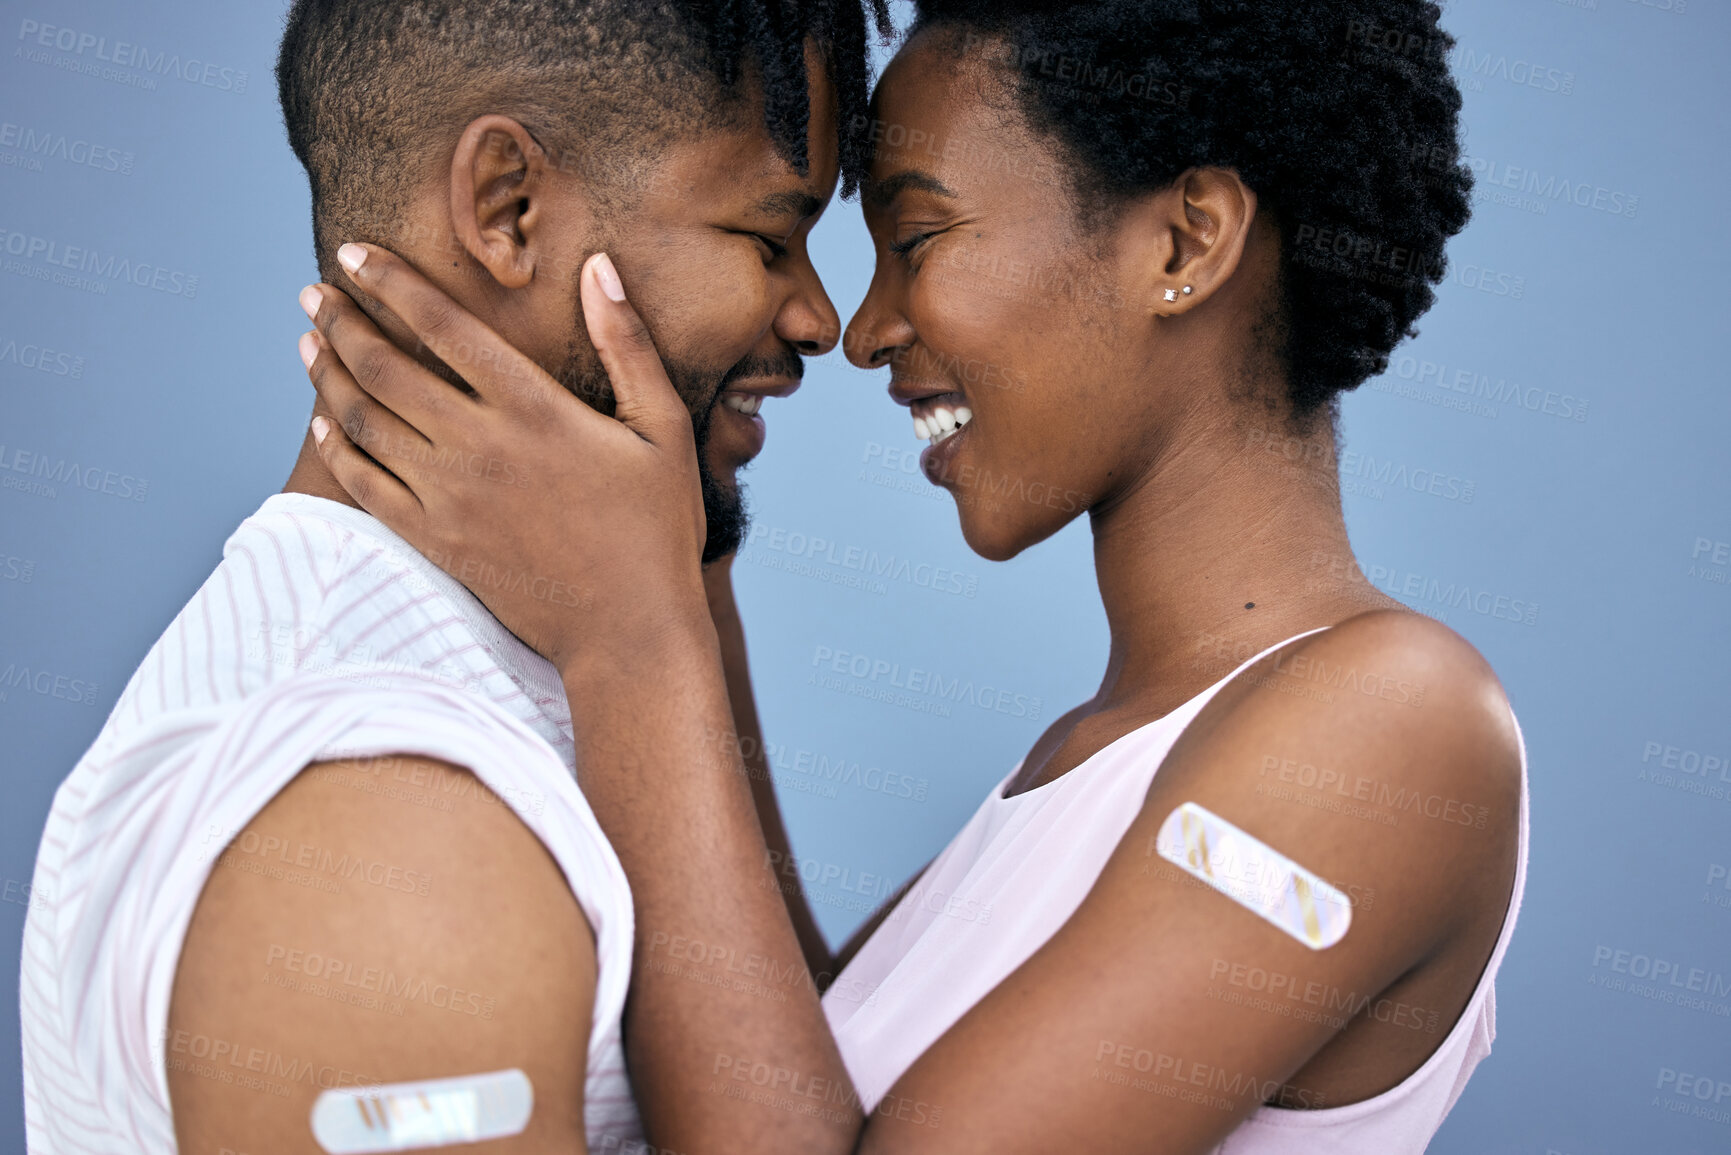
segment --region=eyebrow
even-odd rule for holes
[[[815,215],[823,209],[823,201],[806,190],[795,189],[768,194],[754,206],[754,212],[760,216],[782,218],[790,215],[799,221]]]
[[[905,190],[915,189],[954,199],[957,194],[934,176],[920,170],[904,170],[880,181],[872,180],[867,182],[868,186],[864,191],[864,199],[875,208],[885,208]]]

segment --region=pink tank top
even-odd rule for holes
[[[1263,651],[1171,713],[1119,738],[1057,780],[1013,797],[1002,796],[1016,770],[1004,779],[838,977],[823,999],[826,1015],[864,1106],[869,1111],[924,1051],[1053,935],[1080,905],[1143,804],[1154,774],[1185,727],[1226,683],[1255,662],[1313,630]],[[1424,1151],[1495,1036],[1494,980],[1513,930],[1524,889],[1528,848],[1527,756],[1517,726],[1521,768],[1518,861],[1513,893],[1493,954],[1459,1019],[1430,1058],[1402,1083],[1373,1098],[1341,1107],[1311,1110],[1259,1107],[1215,1149],[1214,1155],[1295,1155],[1323,1151],[1338,1155],[1394,1155]]]

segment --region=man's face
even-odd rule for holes
[[[784,397],[799,387],[803,356],[828,352],[839,336],[839,320],[809,259],[807,238],[833,192],[838,175],[836,113],[832,91],[820,68],[809,73],[812,89],[808,176],[802,178],[777,153],[758,116],[747,130],[720,130],[671,144],[648,174],[645,194],[605,223],[605,247],[619,269],[630,300],[652,332],[672,384],[692,411],[708,526],[705,563],[734,552],[744,537],[745,513],[736,472],[762,449],[765,424],[757,409],[767,397]],[[595,355],[573,291],[575,325],[559,379],[579,396],[610,409],[611,389]]]

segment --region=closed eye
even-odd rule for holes
[[[787,256],[789,251],[787,246],[767,236],[755,233],[751,234],[768,249],[771,261]]]
[[[905,257],[925,241],[936,235],[936,231],[932,231],[914,235],[904,240],[895,242],[888,246],[891,252],[899,256]]]

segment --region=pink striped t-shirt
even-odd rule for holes
[[[620,1021],[632,958],[633,912],[628,880],[575,782],[570,715],[560,681],[552,667],[505,630],[470,593],[368,514],[321,498],[279,493],[228,539],[221,564],[158,640],[128,684],[98,738],[57,792],[40,845],[23,945],[21,1007],[27,1143],[34,1155],[175,1155],[165,1049],[169,998],[187,925],[213,864],[231,838],[310,762],[388,754],[423,755],[467,767],[536,834],[559,865],[596,935],[598,969],[586,1089],[586,1126],[592,1151],[639,1150],[642,1133],[621,1050]],[[280,1055],[201,1056],[191,1053],[235,1081],[277,1068],[324,1086],[342,1073],[310,1071]],[[360,781],[358,790],[407,792],[417,785]]]

